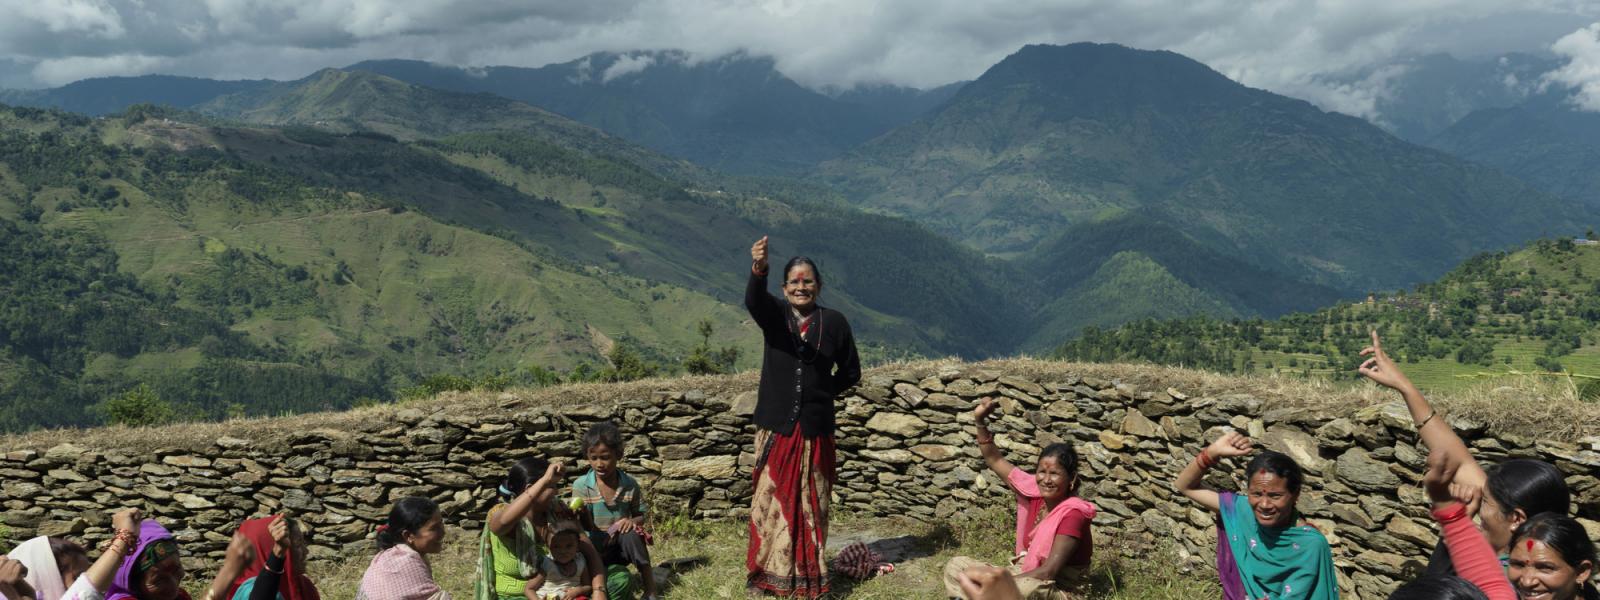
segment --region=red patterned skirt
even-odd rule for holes
[[[749,543],[747,555],[748,586],[781,596],[815,598],[828,592],[828,572],[823,556],[827,539],[830,499],[837,472],[834,437],[805,438],[797,427],[791,435],[783,435],[759,428],[754,439],[759,455],[755,465]]]

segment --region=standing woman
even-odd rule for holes
[[[747,557],[748,587],[781,596],[816,597],[828,592],[828,573],[822,554],[826,546],[831,491],[835,482],[834,399],[860,381],[860,364],[851,329],[843,314],[817,304],[824,280],[814,261],[798,255],[782,268],[782,301],[768,293],[768,238],[763,237],[751,247],[752,265],[745,297],[746,308],[763,333],[764,349],[757,404],[754,412],[756,461],[753,472],[755,481]]]
[[[1203,450],[1178,476],[1173,486],[1191,500],[1219,515],[1217,565],[1225,600],[1338,600],[1338,585],[1329,545],[1322,533],[1301,521],[1296,505],[1303,481],[1303,470],[1289,457],[1278,452],[1260,451],[1245,469],[1248,481],[1245,493],[1219,492],[1203,487],[1203,474],[1224,458],[1245,456],[1253,450],[1249,439],[1231,430]]]

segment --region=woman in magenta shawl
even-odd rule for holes
[[[1032,474],[1006,460],[994,442],[994,435],[987,429],[987,418],[998,408],[993,398],[984,398],[974,411],[978,447],[988,467],[1008,484],[1015,496],[1017,504],[1015,559],[1011,570],[1024,597],[1053,599],[1067,597],[1067,592],[1086,578],[1092,555],[1091,522],[1097,510],[1095,506],[1075,494],[1079,483],[1078,456],[1070,444],[1051,444],[1042,450]],[[945,577],[947,592],[956,597],[962,596],[960,574],[982,562],[958,556],[946,564]]]

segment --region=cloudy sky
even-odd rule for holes
[[[464,66],[493,65],[535,66],[570,60],[595,51],[678,48],[704,58],[741,50],[774,56],[781,70],[805,84],[817,86],[883,82],[924,87],[971,78],[1023,44],[1098,41],[1178,51],[1206,63],[1242,83],[1312,100],[1327,108],[1367,116],[1387,77],[1384,67],[1405,56],[1441,50],[1461,56],[1488,56],[1510,51],[1546,52],[1569,60],[1554,81],[1583,89],[1583,99],[1600,111],[1600,2],[1589,0],[847,0],[0,0],[0,87],[48,87],[94,76],[163,73],[219,78],[299,78],[319,68],[378,58],[411,58]]]

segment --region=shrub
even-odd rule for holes
[[[174,421],[175,412],[171,405],[162,399],[144,383],[126,391],[120,395],[106,400],[101,407],[107,423],[124,425],[132,427],[160,425]]]

